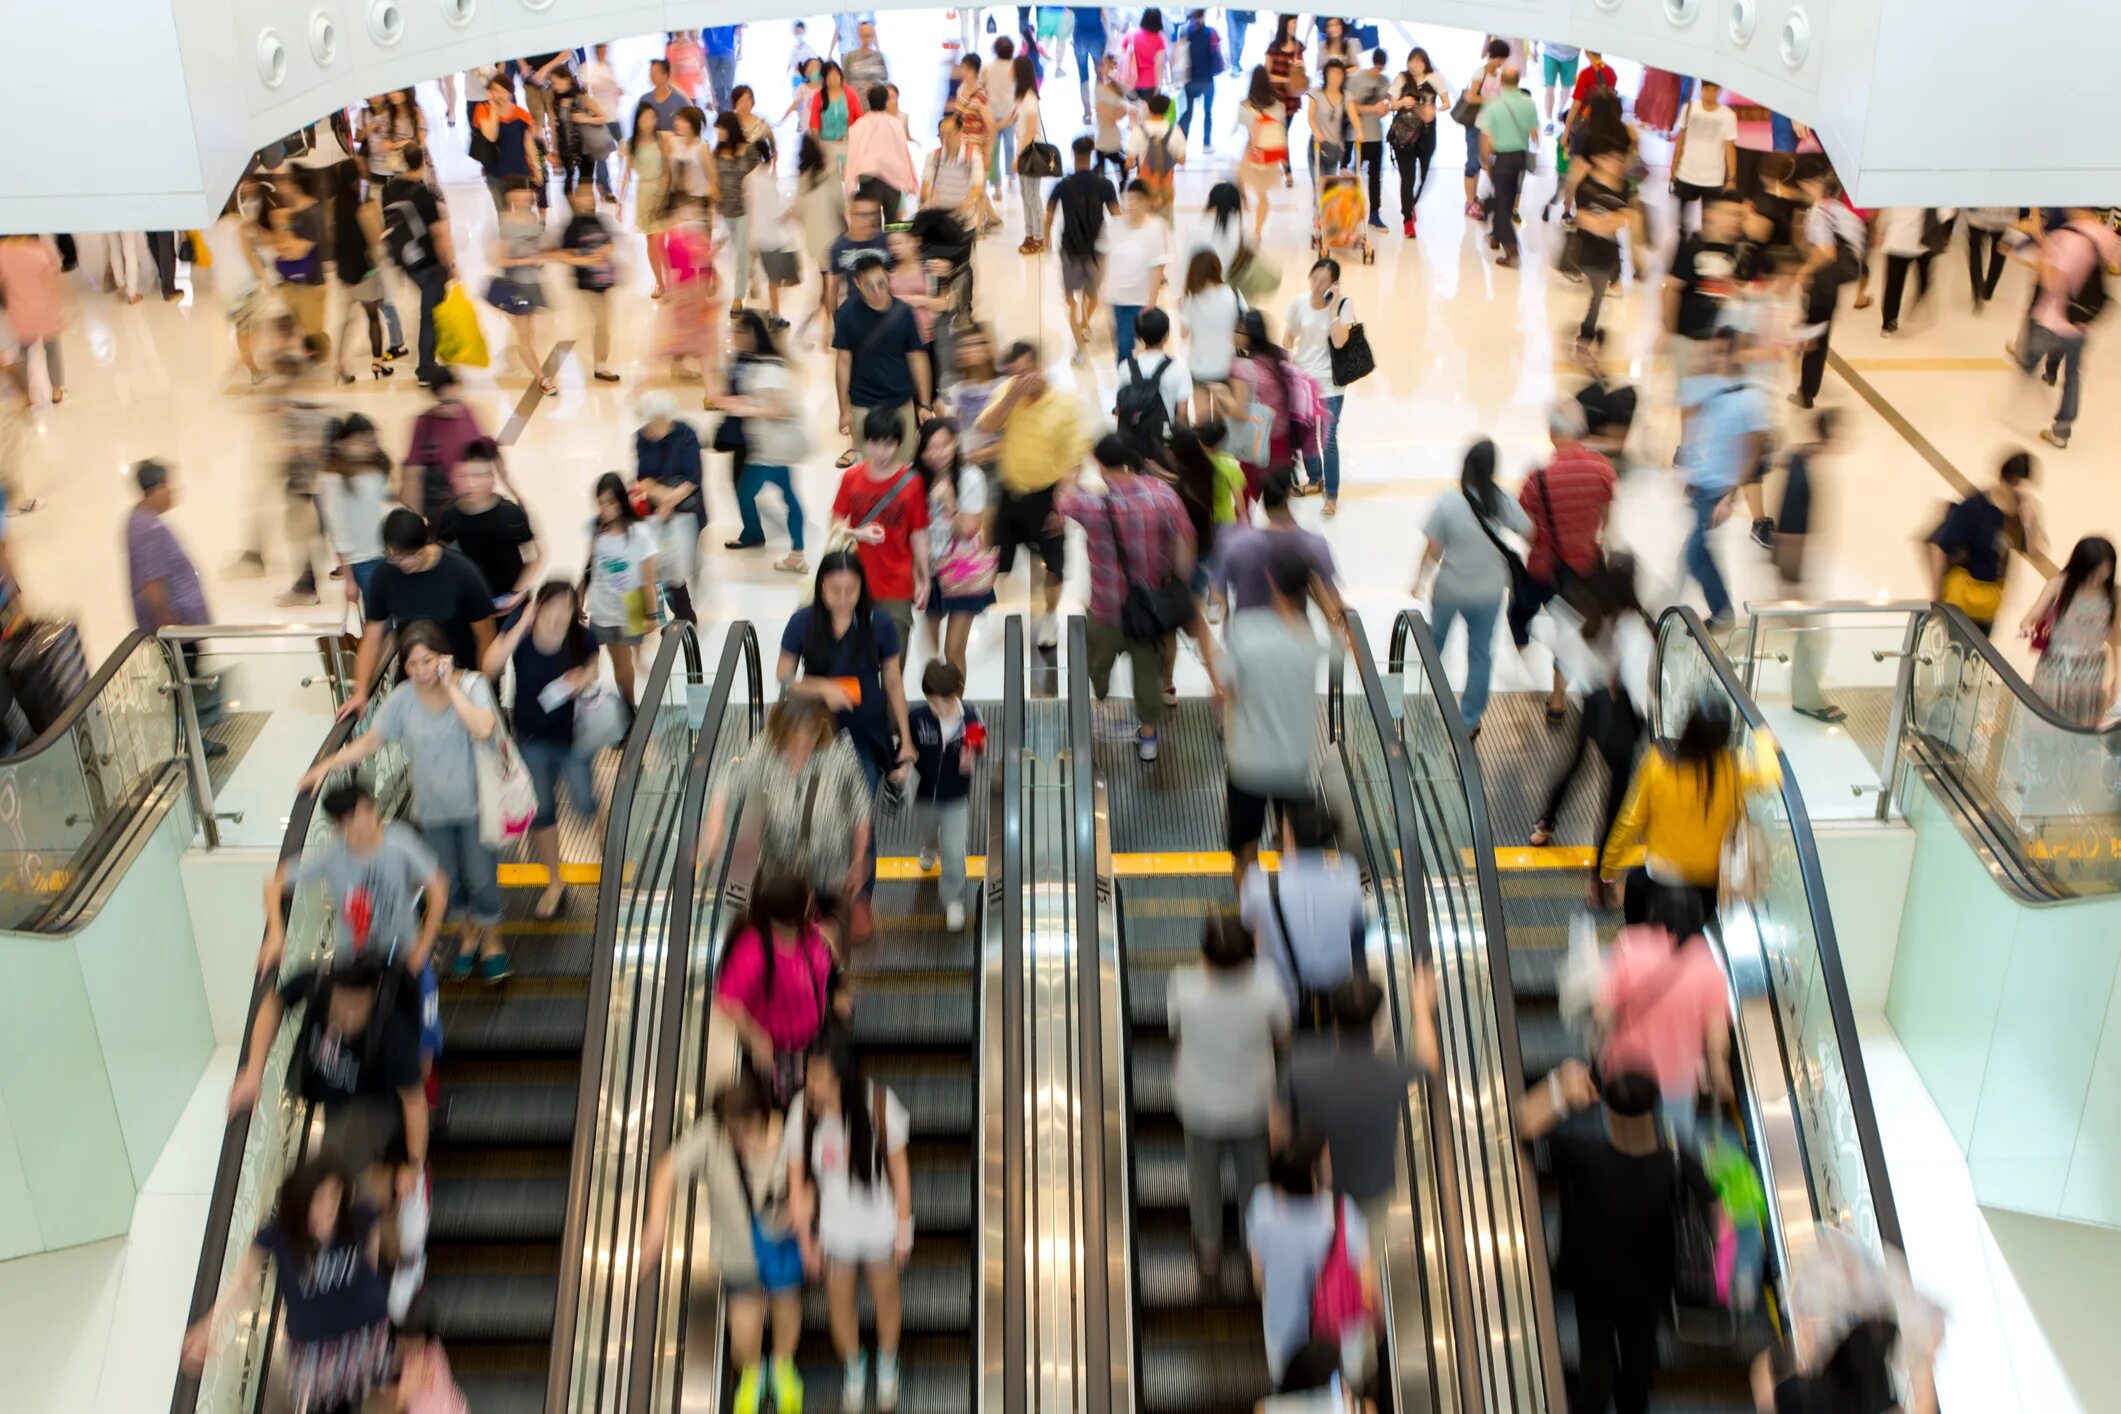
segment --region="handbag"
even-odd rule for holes
[[[2004,586],[2002,582],[1977,580],[1964,566],[1954,566],[1946,571],[1940,597],[1942,602],[1959,608],[1978,625],[1985,627],[1992,625],[2000,609]]]
[[[1054,178],[1061,175],[1063,169],[1059,147],[1045,140],[1042,112],[1039,121],[1039,141],[1024,145],[1017,159],[1016,170],[1020,176],[1039,178]]]
[[[452,283],[433,315],[437,360],[443,364],[478,367],[487,367],[491,359],[474,307],[459,285]]]
[[[975,597],[991,592],[998,573],[999,550],[980,546],[977,541],[955,541],[935,568],[935,575],[944,597],[948,599]]]
[[[1275,421],[1275,410],[1255,396],[1249,396],[1246,407],[1225,417],[1227,433],[1224,450],[1244,465],[1265,466],[1270,456],[1271,436]]]
[[[480,841],[489,848],[499,849],[523,836],[528,830],[537,810],[536,789],[530,773],[506,728],[497,719],[492,734],[483,742],[474,742],[474,753]],[[472,682],[478,675],[466,673],[465,692],[473,696]]]
[[[1502,540],[1472,499],[1471,493],[1462,491],[1479,527],[1506,563],[1510,580],[1510,599],[1512,604],[1529,603],[1533,596],[1530,576],[1523,559]]]
[[[716,452],[733,453],[748,451],[748,438],[742,417],[724,416],[717,425],[711,440],[711,449]]]
[[[1770,875],[1770,853],[1765,833],[1741,809],[1721,847],[1719,885],[1723,900],[1735,902],[1756,902],[1765,895]]]
[[[2033,627],[2030,636],[2030,645],[2036,653],[2045,653],[2051,644],[2052,634],[2056,619],[2056,610],[2051,607]]]
[[[1718,1281],[1720,1208],[1714,1203],[1699,1203],[1687,1188],[1680,1151],[1665,1136],[1672,1158],[1673,1181],[1672,1242],[1675,1304],[1699,1308],[1722,1309],[1724,1286]]]
[[[1361,1335],[1374,1324],[1376,1313],[1358,1267],[1350,1253],[1344,1224],[1346,1198],[1333,1194],[1334,1212],[1332,1238],[1311,1291],[1311,1332],[1315,1339],[1337,1344],[1350,1335]]]
[[[1332,381],[1336,386],[1344,388],[1369,375],[1375,368],[1374,355],[1360,321],[1351,324],[1345,342],[1335,347],[1328,338],[1328,347]],[[1346,300],[1342,299],[1339,313],[1345,311]]]
[[[1600,1028],[1595,1019],[1595,1004],[1603,990],[1605,963],[1598,939],[1596,924],[1588,913],[1579,911],[1571,917],[1566,954],[1557,973],[1557,1005],[1564,1023],[1571,1031],[1596,1042]]]
[[[1473,97],[1475,86],[1469,85],[1459,93],[1450,110],[1450,118],[1462,126],[1472,128],[1477,124],[1481,102]]]
[[[1238,292],[1248,304],[1255,305],[1275,292],[1281,283],[1282,273],[1279,266],[1266,258],[1257,250],[1245,249],[1228,278],[1229,285]]]
[[[1122,577],[1127,586],[1121,609],[1119,628],[1124,638],[1137,642],[1154,642],[1190,624],[1196,611],[1188,582],[1168,572],[1155,584],[1147,587],[1136,581],[1109,493],[1103,503]]]
[[[606,124],[597,122],[576,122],[575,128],[582,155],[593,161],[602,161],[612,156],[616,149],[616,140]]]
[[[610,686],[600,683],[576,697],[572,751],[576,756],[593,757],[607,747],[618,746],[624,741],[628,728],[630,715],[622,695]]]

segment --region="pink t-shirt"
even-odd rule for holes
[[[2031,313],[2034,321],[2053,332],[2073,337],[2083,333],[2067,316],[2068,303],[2091,279],[2098,265],[2121,262],[2121,238],[2102,224],[2074,221],[2047,236],[2047,266],[2041,274],[2041,292]]]
[[[0,298],[5,298],[4,322],[15,344],[27,344],[58,336],[63,327],[64,321],[57,278],[59,261],[42,240],[0,240]]]
[[[1135,87],[1140,89],[1157,87],[1158,64],[1166,48],[1166,41],[1161,33],[1138,29],[1127,41],[1129,51],[1134,63]]]
[[[1705,1040],[1710,1023],[1729,1017],[1725,975],[1705,939],[1693,938],[1675,953],[1664,930],[1646,925],[1623,929],[1608,954],[1600,1001],[1615,1029],[1607,1041],[1600,1062],[1607,1074],[1633,1069],[1654,1076],[1664,1096],[1694,1094],[1705,1055]]]
[[[799,952],[777,951],[771,997],[767,995],[763,968],[764,954],[759,934],[747,928],[732,941],[717,983],[717,997],[738,1004],[767,1033],[777,1052],[787,1053],[805,1050],[821,1030],[827,1004],[826,993],[832,962],[830,948],[814,926],[798,945]]]

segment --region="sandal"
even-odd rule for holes
[[[1800,715],[1827,724],[1838,724],[1847,721],[1847,713],[1837,705],[1825,704],[1818,707],[1797,707],[1793,709]]]
[[[807,561],[801,553],[793,553],[775,562],[773,568],[778,571],[797,574],[806,574],[810,570]]]
[[[1566,708],[1550,705],[1545,708],[1545,722],[1549,728],[1562,726],[1566,720]]]
[[[836,468],[844,470],[852,466],[856,461],[860,460],[860,454],[854,449],[850,448],[834,461]]]
[[[568,892],[567,886],[563,885],[549,892],[552,902],[550,907],[546,906],[545,897],[542,896],[533,910],[533,918],[539,921],[550,921],[557,917],[565,905]]]
[[[1872,296],[1862,295],[1855,300],[1852,307],[1857,310],[1868,309],[1873,303]]]
[[[1546,847],[1552,845],[1556,837],[1554,822],[1545,818],[1536,821],[1528,837],[1528,845],[1532,847]]]

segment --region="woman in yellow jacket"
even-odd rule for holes
[[[1630,872],[1630,879],[1689,885],[1702,891],[1711,917],[1717,907],[1724,843],[1743,815],[1747,794],[1779,786],[1780,770],[1773,739],[1762,730],[1748,751],[1733,748],[1731,712],[1727,703],[1711,698],[1695,705],[1675,743],[1655,744],[1640,757],[1626,797],[1606,841],[1600,861],[1599,903],[1612,907],[1627,857],[1639,844],[1645,856],[1641,868]],[[1628,921],[1636,921],[1638,887],[1629,888]]]

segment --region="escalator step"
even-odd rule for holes
[[[912,1256],[900,1275],[905,1330],[912,1332],[960,1335],[972,1330],[975,1270],[967,1243],[920,1233],[917,1228]],[[822,1332],[827,1329],[825,1293],[821,1284],[813,1282],[805,1286],[803,1301],[805,1331]],[[864,1329],[873,1329],[873,1313],[866,1283],[862,1283],[858,1300]]]
[[[1204,1293],[1186,1230],[1136,1231],[1136,1248],[1138,1264],[1137,1285],[1143,1310],[1205,1311],[1216,1306],[1235,1306],[1256,1314],[1256,1303],[1250,1282],[1248,1253],[1233,1244],[1224,1254],[1216,1287]]]
[[[924,1069],[908,1073],[897,1071],[888,1055],[879,1057],[868,1068],[871,1076],[891,1089],[908,1111],[913,1139],[969,1139],[973,1130],[976,1089],[972,1076],[962,1067],[953,1067],[940,1073]]]
[[[1527,1005],[1520,1008],[1517,1014],[1520,1047],[1525,1079],[1528,1084],[1568,1059],[1586,1059],[1587,1051],[1584,1041],[1563,1024],[1557,1012]]]
[[[578,1092],[576,1085],[481,1085],[457,1087],[450,1084],[446,1059],[444,1063],[441,1122],[438,1139],[452,1149],[476,1146],[570,1145],[574,1133]]]
[[[550,1273],[527,1271],[500,1273],[430,1272],[422,1298],[428,1305],[443,1343],[508,1341],[544,1344],[550,1341],[557,1300],[557,1269]]]
[[[968,902],[967,926],[955,935],[943,930],[941,909],[930,900],[908,919],[879,914],[875,919],[876,937],[861,961],[861,975],[887,977],[900,972],[954,972],[969,976],[978,959],[979,914]]]
[[[584,997],[507,996],[506,985],[487,995],[444,999],[440,1007],[444,1039],[444,1065],[451,1053],[470,1056],[579,1054],[586,1034],[587,1003]]]
[[[941,984],[933,976],[918,978],[865,974],[856,980],[853,1032],[858,1044],[869,1049],[893,1049],[971,1046],[975,1033],[975,1000],[963,977],[953,977]]]
[[[909,1339],[901,1348],[900,1410],[912,1414],[970,1414],[973,1407],[973,1380],[961,1347],[954,1351],[926,1349]],[[804,1382],[802,1407],[806,1414],[839,1414],[844,1372],[822,1341],[798,1348],[797,1369]],[[875,1407],[875,1364],[872,1351],[869,1388],[863,1409]],[[483,1407],[473,1405],[478,1414],[485,1414]]]
[[[1695,1377],[1689,1386],[1695,1389],[1727,1383],[1735,1396],[1746,1389],[1747,1368],[1753,1356],[1773,1343],[1775,1337],[1764,1313],[1757,1311],[1726,1340],[1682,1340],[1675,1331],[1669,1313],[1659,1327],[1658,1367],[1669,1376],[1684,1372]],[[1557,1287],[1554,1294],[1556,1319],[1564,1367],[1572,1372],[1580,1367],[1581,1350],[1576,1326],[1573,1292]],[[1715,1313],[1689,1313],[1690,1326],[1713,1327],[1720,1319]],[[1659,1399],[1656,1407],[1666,1407],[1666,1401]],[[1734,1406],[1749,1409],[1749,1403]]]
[[[1550,1002],[1557,998],[1559,973],[1566,956],[1565,949],[1518,947],[1518,929],[1513,925],[1510,929],[1509,962],[1513,995],[1522,998],[1535,998]]]
[[[525,1374],[506,1375],[459,1375],[458,1384],[466,1399],[467,1407],[479,1414],[541,1414],[545,1408],[546,1384],[544,1377]]]
[[[456,1243],[543,1241],[556,1242],[563,1236],[568,1189],[567,1177],[513,1177],[482,1174],[451,1174],[435,1185],[431,1241]]]
[[[1132,1050],[1129,1060],[1132,1079],[1130,1098],[1134,1112],[1139,1116],[1168,1116],[1173,1114],[1172,1073],[1173,1050],[1167,1033],[1137,1031],[1131,1039]]]
[[[928,1150],[916,1147],[909,1151],[909,1172],[912,1188],[912,1202],[917,1234],[946,1233],[970,1234],[975,1218],[974,1172],[970,1159],[959,1146]]]
[[[580,930],[565,932],[510,933],[504,928],[504,944],[509,948],[516,979],[588,979],[595,952],[592,919],[580,919]],[[467,982],[445,986],[477,987],[484,984]],[[539,923],[540,928],[553,926]]]
[[[1178,1139],[1155,1135],[1139,1136],[1133,1147],[1133,1202],[1137,1211],[1185,1209],[1188,1203],[1188,1181],[1183,1142]]]
[[[1196,1329],[1145,1334],[1138,1364],[1139,1400],[1142,1409],[1154,1411],[1221,1411],[1248,1409],[1272,1391],[1265,1360],[1263,1333],[1255,1315],[1243,1332],[1230,1331],[1227,1338],[1211,1338]]]

